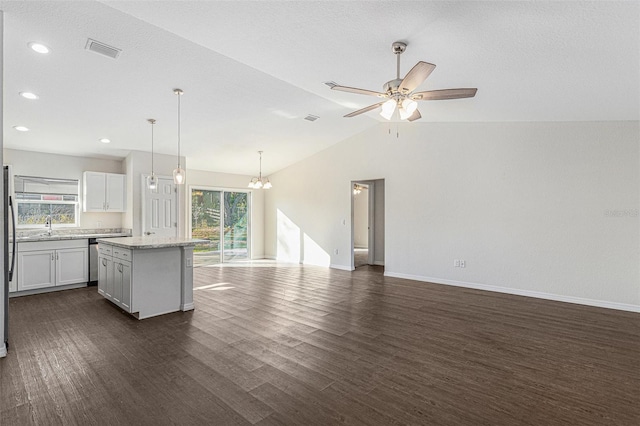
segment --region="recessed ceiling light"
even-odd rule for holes
[[[29,92],[20,92],[19,94],[26,99],[35,100],[39,99],[39,96],[33,93]]]
[[[100,142],[107,144],[111,142],[110,139],[106,138],[99,139]]]
[[[34,51],[42,54],[46,54],[50,52],[49,48],[46,46],[40,43],[35,42],[31,42],[27,45]]]
[[[14,129],[18,131],[24,132],[29,131],[29,128],[28,128],[24,126],[13,126]]]

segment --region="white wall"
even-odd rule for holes
[[[640,309],[640,226],[637,212],[640,207],[639,122],[623,122],[477,123],[420,123],[400,124],[399,137],[389,136],[384,125],[353,137],[271,176],[274,187],[265,200],[265,249],[268,256],[284,257],[284,249],[304,262],[305,242],[310,243],[335,266],[348,269],[350,264],[350,228],[351,182],[385,178],[385,274],[456,285],[462,285],[634,310]],[[465,259],[467,268],[454,268],[452,259]],[[286,237],[283,229],[293,230]]]
[[[229,174],[195,170],[189,170],[187,186],[205,187],[219,189],[245,191],[251,192],[251,244],[251,255],[253,259],[259,259],[264,258],[264,194],[271,190],[250,190],[247,186],[252,177],[247,175]],[[190,215],[186,219],[185,225],[188,230]]]
[[[361,185],[363,189],[358,194],[354,194],[353,208],[354,220],[354,247],[359,248],[368,248],[368,236],[369,228],[368,224],[369,218],[369,190],[368,186]]]
[[[102,159],[70,156],[9,149],[4,149],[4,163],[12,166],[12,173],[16,175],[39,176],[57,178],[78,179],[80,183],[80,194],[83,194],[83,171],[90,171],[117,173],[124,173],[124,165],[122,160],[114,159]],[[88,229],[101,228],[122,228],[124,213],[84,213],[80,207],[80,228]],[[102,226],[97,226],[99,221]]]

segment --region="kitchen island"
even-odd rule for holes
[[[172,312],[193,310],[193,249],[196,244],[203,241],[198,239],[146,237],[133,237],[98,239],[99,265],[98,292],[108,300],[139,319],[147,318]]]

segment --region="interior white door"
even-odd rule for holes
[[[177,237],[177,195],[176,186],[172,178],[158,178],[158,184],[155,190],[150,190],[146,184],[143,177],[143,203],[144,207],[143,218],[143,235],[147,235],[159,237]]]

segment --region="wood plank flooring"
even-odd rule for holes
[[[10,354],[0,361],[0,425],[455,425],[640,425],[640,315],[623,312],[383,277],[381,268],[365,266],[352,273],[321,268],[278,265],[195,268],[195,310],[138,321],[98,296],[96,287],[11,299]]]

